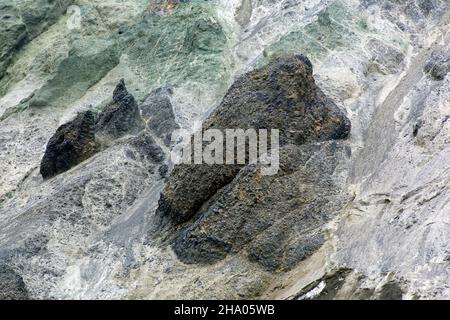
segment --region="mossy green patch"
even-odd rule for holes
[[[36,107],[63,104],[75,100],[80,97],[93,85],[106,75],[106,73],[118,64],[120,55],[116,44],[114,40],[105,40],[93,38],[74,43],[69,53],[67,58],[60,63],[53,78],[46,83],[36,94],[30,102],[30,106]]]
[[[217,18],[216,9],[212,4],[197,2],[179,4],[173,12],[165,15],[153,14],[148,16],[141,22],[132,27],[128,30],[129,38],[126,43],[130,61],[136,72],[140,74],[150,82],[157,85],[167,83],[175,84],[186,81],[220,83],[226,78],[228,57],[225,52],[227,45],[227,36]]]
[[[7,192],[5,195],[6,198],[8,199],[12,199],[14,196],[14,192],[10,191],[11,192]]]
[[[353,48],[364,45],[365,40],[371,37],[380,38],[381,36],[378,31],[371,27],[363,13],[354,11],[347,5],[345,0],[338,0],[320,12],[316,21],[309,24],[300,30],[291,32],[282,38],[266,50],[266,55],[270,56],[281,52],[295,54],[305,54],[313,61],[319,61],[331,52],[346,48]],[[393,39],[385,39],[398,47],[404,47]]]
[[[326,53],[351,44],[358,40],[358,32],[367,29],[367,25],[362,24],[360,17],[352,15],[341,1],[337,1],[319,13],[317,20],[307,26],[301,30],[292,32],[281,39],[267,50],[270,55],[278,51],[293,53],[302,53],[314,60],[320,59]]]
[[[21,112],[27,109],[28,107],[29,106],[25,103],[21,103],[13,107],[11,107],[5,110],[5,111],[0,117],[0,121],[2,121],[13,115]]]
[[[4,207],[3,206],[7,201],[12,199],[13,197],[14,199],[14,191],[10,191],[2,195],[0,195],[0,208]]]

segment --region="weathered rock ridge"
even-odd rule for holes
[[[59,127],[53,137],[49,140],[46,151],[41,163],[40,172],[44,179],[50,178],[62,172],[66,171],[94,155],[98,150],[99,146],[95,140],[95,117],[92,112],[88,111],[83,113],[78,114],[76,118],[70,122]]]
[[[312,65],[306,56],[289,56],[278,58],[266,66],[239,77],[230,88],[222,102],[204,122],[203,129],[279,129],[281,150],[280,160],[281,170],[273,176],[262,176],[256,165],[178,164],[173,170],[161,195],[156,215],[175,224],[186,222],[193,218],[175,240],[174,249],[180,259],[188,263],[213,263],[225,258],[228,253],[235,253],[245,250],[251,260],[257,261],[270,271],[280,268],[289,269],[318,249],[323,242],[322,226],[342,207],[345,198],[337,182],[330,178],[338,165],[336,160],[345,152],[342,143],[314,144],[322,141],[344,139],[349,135],[351,125],[347,118],[332,101],[327,98],[315,84],[312,74]]]
[[[107,105],[101,113],[97,115],[90,111],[83,112],[78,114],[75,119],[59,127],[54,135],[48,142],[45,154],[42,160],[40,172],[45,180],[46,179],[68,170],[86,160],[98,152],[101,148],[105,148],[110,145],[113,141],[127,134],[135,134],[143,130],[144,126],[144,122],[140,115],[140,111],[134,98],[127,90],[123,79],[121,79],[113,93],[113,101]]]
[[[66,10],[73,0],[64,0],[54,1],[40,0],[36,1],[22,0],[0,0],[0,47],[0,79],[4,76],[8,66],[19,49],[26,43],[38,36],[50,26],[55,23]]]
[[[299,145],[309,142],[346,138],[350,131],[350,122],[332,101],[327,98],[315,84],[312,74],[312,66],[309,60],[303,56],[293,56],[285,58],[278,59],[264,67],[239,77],[230,88],[222,102],[203,123],[203,130],[214,129],[279,129],[280,145],[292,144]],[[188,221],[195,214],[202,204],[210,198],[221,188],[232,181],[243,165],[196,165],[180,164],[175,167],[161,197],[158,215],[168,218],[176,223]]]
[[[117,139],[127,134],[136,134],[144,128],[144,122],[140,115],[140,111],[134,97],[127,91],[124,80],[122,78],[114,90],[113,95],[113,102],[107,105],[103,111],[99,114],[96,126],[97,137],[105,143],[109,140]]]
[[[446,299],[450,298],[449,253],[450,92],[449,59],[450,2],[443,0],[284,0],[270,1],[248,0],[187,1],[169,0],[0,0],[0,297],[20,299],[242,299],[265,298],[290,299]],[[169,156],[173,146],[170,133],[177,128],[194,133],[200,121],[204,128],[250,128],[277,127],[281,130],[280,169],[274,176],[261,176],[260,165],[173,167]],[[44,180],[39,170],[49,142],[58,130],[60,138],[48,163],[53,176]],[[110,98],[120,79],[126,79],[126,92],[120,84],[115,100]],[[93,128],[90,111],[95,119]]]
[[[175,240],[174,249],[180,259],[188,263],[212,263],[224,258],[229,254],[244,252],[251,261],[256,261],[270,271],[290,269],[319,249],[324,240],[324,227],[342,207],[348,199],[342,189],[342,182],[333,174],[340,169],[337,158],[345,157],[345,146],[337,141],[312,143],[299,146],[290,144],[286,145],[280,149],[280,171],[274,176],[262,176],[258,166],[250,165],[243,168],[231,182],[219,190],[197,213],[191,225],[185,228]],[[191,188],[197,189],[194,183]]]

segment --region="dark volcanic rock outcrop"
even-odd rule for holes
[[[163,141],[165,145],[169,146],[171,142],[171,135],[174,130],[179,129],[179,125],[176,123],[170,96],[173,93],[171,88],[162,87],[164,88],[159,88],[151,92],[140,106],[143,117],[147,124],[148,129],[152,131]]]
[[[103,111],[96,117],[94,113],[90,111],[79,113],[74,120],[61,126],[57,131],[53,137],[49,140],[45,154],[41,164],[41,173],[44,178],[49,178],[63,172],[68,170],[74,166],[89,158],[97,152],[101,146],[106,147],[116,139],[121,137],[129,133],[139,133],[144,127],[144,123],[140,115],[140,111],[134,98],[127,90],[123,79],[121,79],[113,93],[113,102],[107,105]]]
[[[280,145],[292,144],[299,145],[309,142],[345,138],[350,132],[350,122],[334,103],[324,95],[315,83],[312,74],[312,66],[309,60],[303,56],[290,56],[272,62],[268,65],[239,77],[228,91],[219,107],[210,115],[203,125],[203,129],[251,128],[258,129],[280,129]],[[232,181],[243,165],[196,165],[182,164],[175,167],[164,191],[161,196],[157,214],[164,219],[168,219],[174,223],[184,222],[192,218],[203,203],[209,199],[220,189]]]
[[[244,250],[251,261],[256,261],[269,270],[289,269],[319,248],[323,242],[323,226],[337,212],[341,209],[347,199],[342,193],[339,185],[332,176],[335,171],[339,171],[337,159],[345,158],[345,149],[342,143],[337,141],[330,141],[299,146],[290,144],[280,149],[280,168],[277,174],[272,176],[262,176],[257,165],[249,165],[242,169],[232,182],[219,191],[200,211],[200,217],[176,238],[174,249],[180,259],[188,263],[211,263],[223,258],[228,254]]]
[[[250,260],[257,262],[268,270],[290,269],[320,247],[323,242],[323,227],[342,207],[348,199],[342,191],[342,182],[338,175],[344,170],[340,161],[346,158],[347,151],[343,143],[337,140],[347,137],[350,131],[350,122],[334,103],[327,98],[314,82],[311,63],[305,56],[288,56],[238,78],[229,90],[221,104],[204,123],[203,129],[249,128],[264,129],[279,129],[280,141],[280,168],[276,174],[270,176],[261,174],[261,164],[235,165],[176,165],[161,196],[157,213],[163,224],[168,220],[175,225],[185,222],[175,240],[173,247],[179,258],[186,263],[213,263],[231,254],[244,252]]]
[[[41,173],[44,179],[49,178],[66,171],[89,158],[100,150],[109,146],[117,139],[127,134],[136,134],[144,129],[144,122],[140,115],[140,111],[134,98],[127,90],[123,78],[116,87],[113,93],[113,100],[97,117],[93,112],[89,111],[78,114],[74,120],[59,127],[53,137],[49,140],[45,154],[41,164]]]
[[[25,300],[29,299],[29,295],[24,282],[21,276],[19,275],[12,269],[8,266],[0,263],[0,300]]]
[[[124,80],[122,78],[116,87],[113,93],[113,102],[106,106],[99,116],[97,123],[97,136],[102,142],[107,144],[108,142],[121,137],[127,134],[137,133],[144,128],[144,122],[140,115],[140,112],[137,103],[132,95],[127,91]]]
[[[233,84],[228,91],[219,107],[210,115],[203,125],[204,129],[214,128],[219,129],[233,128],[280,129],[280,144],[302,144],[307,142],[346,138],[350,131],[350,122],[330,98],[329,100],[315,84],[311,62],[305,56],[297,55],[278,59],[263,67],[250,72],[238,78]]]
[[[79,113],[75,119],[59,127],[54,135],[48,142],[46,151],[41,163],[40,172],[44,179],[50,178],[58,174],[66,171],[89,158],[98,151],[98,145],[95,139],[95,117],[92,112],[88,111],[83,113]]]

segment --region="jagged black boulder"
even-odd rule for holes
[[[108,104],[98,117],[96,128],[98,139],[103,143],[109,144],[107,143],[128,134],[139,133],[144,127],[144,122],[140,115],[139,109],[134,97],[127,91],[124,80],[122,78],[117,85],[113,93],[113,99],[112,103]]]
[[[351,127],[350,122],[333,101],[327,98],[316,85],[313,76],[312,65],[308,58],[302,55],[278,58],[262,68],[252,71],[238,78],[230,88],[220,104],[204,122],[203,129],[224,129],[231,128],[250,129],[279,129],[280,145],[292,144],[300,145],[308,142],[347,138]],[[175,224],[185,222],[194,216],[198,209],[220,189],[232,181],[243,165],[198,165],[180,164],[175,167],[160,198],[157,213],[164,225],[167,220]]]
[[[140,111],[134,98],[127,90],[123,79],[121,79],[113,93],[113,101],[109,103],[101,113],[97,115],[90,111],[79,113],[74,120],[59,127],[53,137],[49,140],[45,154],[42,160],[40,172],[45,179],[49,178],[66,171],[92,156],[100,150],[107,147],[115,140],[127,134],[134,134],[140,132],[144,127],[144,122],[140,115]]]
[[[342,190],[339,180],[333,174],[339,175],[339,159],[345,158],[345,147],[342,141],[329,141],[299,145],[286,145],[280,148],[280,169],[274,176],[263,176],[255,165],[246,165],[231,182],[221,189],[202,206],[195,218],[175,239],[173,248],[179,259],[186,263],[213,263],[231,254],[242,252],[251,260],[258,263],[269,271],[284,269],[290,269],[317,250],[324,242],[323,226],[344,206],[348,198]]]
[[[40,172],[45,180],[70,169],[85,160],[89,158],[97,152],[99,147],[95,140],[95,115],[90,111],[77,114],[75,119],[59,127],[56,132],[49,141],[47,145],[46,151],[41,163]]]

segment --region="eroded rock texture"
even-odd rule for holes
[[[54,1],[40,0],[36,1],[22,0],[15,1],[9,0],[0,0],[0,79],[4,76],[9,65],[19,49],[25,44],[39,35],[55,22],[59,17],[65,13],[72,0],[62,0]]]
[[[340,210],[347,199],[341,189],[341,182],[332,174],[339,170],[338,159],[344,157],[345,149],[340,141],[307,144],[299,146],[290,144],[281,148],[280,155],[281,168],[275,176],[262,176],[258,167],[253,165],[247,166],[241,170],[231,183],[219,190],[198,212],[198,218],[176,238],[174,248],[180,259],[189,263],[211,263],[224,258],[228,254],[244,251],[250,260],[258,262],[269,270],[289,269],[318,249],[323,243],[323,226]]]
[[[74,120],[59,127],[55,134],[49,141],[47,145],[46,151],[41,163],[40,172],[44,179],[50,178],[58,174],[66,171],[89,158],[98,151],[99,146],[95,139],[95,117],[92,112],[88,111],[83,113],[78,114]]]
[[[26,40],[27,34],[25,25],[22,21],[15,7],[2,0],[0,3],[0,46],[0,79],[2,78],[12,58],[14,51],[22,45]]]
[[[296,299],[305,300],[402,300],[404,293],[403,287],[405,285],[401,279],[397,279],[391,275],[385,275],[385,278],[375,287],[373,283],[363,274],[351,269],[345,268],[340,268],[329,272],[322,277],[307,285],[302,291],[297,294]]]
[[[142,118],[141,118],[139,109],[134,97],[127,91],[124,80],[122,79],[113,91],[113,102],[107,105],[103,111],[99,114],[97,122],[97,131],[99,138],[107,143],[108,140],[113,140],[121,137],[129,133],[136,133],[142,130],[144,125]]]
[[[301,145],[308,142],[344,138],[350,133],[350,122],[332,101],[328,99],[316,85],[312,76],[312,65],[305,56],[292,56],[275,60],[268,65],[239,77],[231,87],[220,105],[204,122],[203,129],[275,129],[280,129],[280,145],[293,144]],[[194,165],[182,164],[175,167],[161,197],[158,214],[169,219],[175,223],[184,222],[191,218],[205,201],[212,197],[219,189],[230,183],[240,170],[243,165]]]
[[[21,276],[8,266],[0,263],[0,300],[25,300],[29,299],[28,293],[25,285]]]
[[[70,51],[57,67],[55,73],[47,83],[38,90],[28,104],[32,107],[45,107],[52,106],[81,98],[88,88],[92,86],[105,76],[108,72],[118,64],[119,60],[119,56],[114,42],[109,40],[101,39],[86,39],[86,41],[75,40]]]
[[[310,61],[303,55],[278,58],[268,65],[242,76],[233,84],[220,105],[208,118],[204,124],[205,129],[247,128],[266,129],[279,128],[281,149],[280,162],[282,167],[275,176],[262,176],[255,166],[231,165],[193,165],[183,164],[175,166],[159,202],[158,214],[174,223],[184,222],[196,216],[192,224],[176,238],[174,248],[181,260],[191,263],[211,263],[224,258],[227,254],[247,250],[250,259],[260,262],[266,269],[290,268],[316,250],[323,243],[322,227],[342,206],[340,190],[331,177],[344,150],[343,146],[338,143],[324,144],[311,144],[315,142],[346,138],[350,131],[350,122],[334,103],[325,96],[315,84]]]
[[[123,78],[116,87],[113,93],[113,102],[107,105],[103,111],[98,115],[90,111],[79,113],[75,119],[61,126],[50,140],[49,140],[45,154],[41,164],[41,175],[46,179],[68,170],[78,164],[86,160],[95,154],[102,148],[109,146],[115,140],[127,134],[136,134],[143,130],[143,121],[140,115],[140,111],[134,97],[127,90]]]
[[[170,98],[173,93],[173,89],[169,87],[159,88],[151,92],[140,106],[142,115],[147,125],[148,129],[152,130],[164,143],[168,147],[171,143],[172,133],[181,127],[176,122],[172,104]]]
[[[285,0],[273,1],[228,0],[206,1],[150,0],[37,0],[0,0],[0,262],[9,267],[0,272],[0,284],[9,283],[7,294],[34,299],[262,299],[448,299],[450,295],[449,171],[450,101],[449,53],[450,1],[441,0]],[[282,130],[281,169],[275,176],[260,176],[259,166],[173,168],[169,160],[171,130],[178,127],[193,132],[197,122],[222,127],[278,126]],[[104,128],[95,127],[98,153],[43,182],[39,167],[48,143],[61,124],[67,124],[88,110],[103,117]],[[337,110],[344,110],[352,125],[351,134],[344,140],[348,126]],[[126,89],[120,83],[115,102],[110,97],[120,78],[126,79]],[[299,54],[309,57],[311,64],[304,58],[282,58]],[[160,228],[161,216],[167,227]]]
[[[446,75],[450,72],[450,58],[449,49],[446,50],[434,51],[431,56],[429,60],[425,66],[424,71],[427,73],[435,80],[441,81],[445,79]]]

